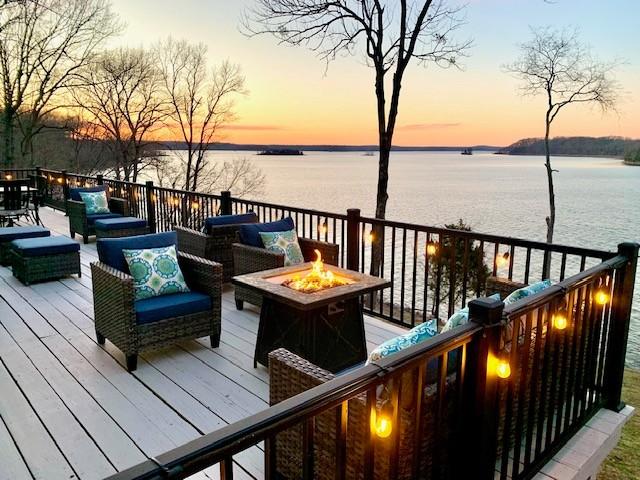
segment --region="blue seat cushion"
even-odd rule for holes
[[[231,225],[249,223],[257,223],[258,219],[257,214],[251,211],[243,214],[229,215],[223,215],[205,218],[205,232],[208,232],[210,228],[214,226]]]
[[[137,324],[146,324],[169,318],[177,317],[200,312],[206,311],[211,309],[211,298],[207,295],[196,292],[189,292],[187,293],[178,293],[153,297],[135,301],[134,306]]]
[[[45,237],[50,236],[50,231],[44,227],[38,226],[16,226],[12,227],[8,227],[0,228],[0,243],[9,242],[18,239],[28,238]]]
[[[87,215],[87,221],[88,225],[94,225],[96,221],[101,220],[116,218],[121,218],[122,216],[121,214],[115,213],[104,213],[102,214],[97,214]]]
[[[24,257],[29,257],[51,255],[78,252],[81,246],[76,242],[67,237],[62,236],[46,237],[19,239],[11,242],[11,247],[15,252]]]
[[[106,238],[97,240],[97,250],[100,261],[124,273],[129,273],[128,265],[122,252],[123,249],[145,249],[165,247],[177,244],[177,235],[175,231],[161,233],[135,236],[118,238]]]
[[[113,218],[99,219],[95,221],[95,228],[99,230],[114,230],[136,228],[142,228],[147,226],[147,222],[146,220],[133,217],[115,217]]]
[[[97,185],[92,187],[86,187],[70,188],[69,193],[71,200],[82,202],[82,199],[80,195],[80,192],[96,192],[105,191],[108,195],[107,185]]]
[[[243,224],[239,226],[239,231],[241,242],[246,245],[262,248],[264,248],[264,245],[260,236],[260,232],[278,232],[294,230],[295,226],[292,217],[287,217],[277,221],[266,223]]]

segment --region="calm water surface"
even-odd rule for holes
[[[421,224],[442,225],[463,219],[477,231],[544,241],[546,228],[544,219],[548,208],[546,177],[542,156],[506,156],[481,153],[468,156],[447,152],[396,152],[391,156],[387,218]],[[554,167],[560,171],[556,175],[557,216],[555,242],[614,251],[621,241],[640,241],[640,167],[625,166],[620,160],[596,158],[563,157],[553,159]],[[267,201],[343,213],[348,208],[359,207],[366,216],[374,213],[377,175],[377,156],[366,156],[361,152],[336,153],[310,152],[301,157],[278,157],[256,156],[251,152],[211,152],[212,157],[223,159],[251,157],[266,175],[263,199]],[[636,287],[632,327],[628,350],[628,363],[640,368],[640,280]]]

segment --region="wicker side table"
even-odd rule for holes
[[[13,275],[26,285],[39,281],[59,279],[74,274],[81,276],[80,259],[80,244],[66,237],[43,237],[17,240],[11,243],[11,249]]]
[[[95,225],[96,236],[98,239],[103,238],[115,238],[142,235],[149,233],[147,221],[143,219],[132,217],[121,217],[117,218],[113,218],[100,220],[96,220]]]

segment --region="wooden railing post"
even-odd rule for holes
[[[145,191],[146,198],[147,220],[148,227],[150,233],[156,233],[157,229],[156,216],[156,210],[154,190],[154,185],[153,181],[147,181]]]
[[[104,183],[103,179],[103,175],[101,174],[97,174],[96,177],[96,181],[97,185],[103,185]]]
[[[462,451],[467,451],[465,460],[457,465],[459,472],[455,478],[472,478],[480,480],[494,479],[497,447],[498,415],[498,377],[490,367],[490,357],[497,355],[499,348],[502,314],[504,306],[502,301],[485,298],[472,300],[469,304],[469,320],[484,326],[486,328],[468,344],[465,365],[464,400],[463,411],[465,415],[460,439],[467,444]]]
[[[618,253],[628,259],[625,265],[620,269],[615,282],[612,300],[612,308],[611,325],[608,340],[604,379],[604,395],[606,408],[619,412],[626,406],[621,397],[631,313],[640,244],[634,243],[623,243],[618,246]]]
[[[347,268],[353,270],[359,270],[359,265],[360,261],[359,257],[360,245],[360,209],[347,209],[347,244],[346,248],[347,260]]]
[[[69,187],[68,182],[67,173],[66,169],[61,171],[62,180],[63,196],[65,201],[69,199]]]
[[[220,215],[232,215],[232,206],[231,191],[221,191],[220,210]]]

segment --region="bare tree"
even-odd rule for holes
[[[411,61],[424,64],[432,62],[445,67],[457,65],[457,59],[470,45],[470,41],[456,42],[452,35],[462,25],[461,13],[463,7],[453,7],[448,0],[345,0],[341,1],[315,0],[258,0],[258,5],[248,13],[244,25],[250,34],[271,33],[283,43],[308,47],[328,62],[341,53],[356,54],[359,50],[374,69],[379,145],[379,161],[376,206],[376,218],[385,218],[388,197],[389,161],[399,108],[402,82],[405,72]],[[380,241],[373,241],[371,273],[379,273],[382,245]],[[374,238],[380,238],[382,231],[376,228]],[[392,77],[390,87],[387,83],[389,72]]]
[[[191,44],[184,40],[177,41],[169,38],[156,46],[164,90],[170,110],[168,127],[185,143],[187,155],[182,187],[186,190],[197,190],[207,166],[207,152],[216,137],[219,128],[234,119],[233,102],[235,96],[244,93],[244,78],[241,74],[239,66],[226,61],[209,70],[207,64],[207,47],[203,44]]]
[[[33,165],[33,138],[44,128],[41,120],[59,108],[65,106],[60,94],[77,83],[77,72],[90,61],[98,47],[107,39],[119,31],[120,25],[111,10],[108,0],[33,0],[12,2],[2,7],[3,14],[13,18],[0,32],[0,79],[2,83],[2,128],[4,140],[4,165],[12,165],[15,159],[15,146],[14,129],[19,127],[21,134],[20,146],[22,155]]]
[[[515,62],[506,66],[506,70],[522,80],[522,94],[531,96],[544,95],[546,100],[544,141],[546,158],[545,165],[548,183],[549,205],[549,215],[546,219],[547,231],[546,239],[549,244],[553,242],[556,212],[553,174],[558,172],[552,168],[549,146],[551,127],[559,112],[569,105],[576,104],[587,104],[596,105],[604,112],[615,108],[618,94],[618,85],[611,74],[618,62],[606,63],[593,58],[588,47],[580,42],[576,30],[558,30],[547,27],[532,29],[532,39],[528,42],[520,45],[521,55]],[[545,261],[545,273],[548,274],[549,262]]]
[[[103,141],[112,151],[114,160],[113,169],[116,178],[131,181],[136,181],[141,170],[156,161],[155,155],[150,155],[149,151],[153,146],[153,134],[163,127],[163,123],[168,113],[162,90],[160,74],[154,54],[143,49],[121,48],[116,50],[104,52],[95,63],[84,69],[80,74],[81,84],[72,91],[77,108],[83,111],[85,120],[99,140]]]

